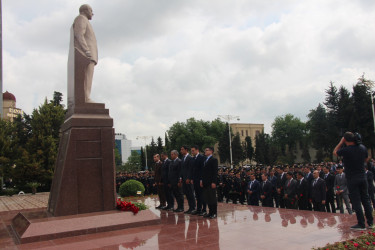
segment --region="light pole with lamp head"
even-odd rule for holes
[[[233,165],[232,152],[231,133],[230,121],[232,120],[236,120],[235,119],[238,121],[240,120],[239,116],[229,115],[218,115],[218,117],[228,122],[228,130],[229,136],[230,152],[230,159],[231,169],[233,169]]]

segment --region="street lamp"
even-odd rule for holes
[[[139,140],[137,139],[142,139],[144,140],[145,148],[145,161],[146,165],[145,167],[146,171],[148,169],[147,162],[147,151],[146,140],[151,139],[149,138],[153,138],[150,136],[137,136],[136,139]]]
[[[373,86],[374,88],[375,83],[374,81],[368,80],[364,78],[364,75],[362,75],[362,77],[358,79],[360,83],[361,82],[364,83],[368,88],[369,86],[371,97],[371,102],[372,112],[374,127],[374,134],[375,132],[375,121],[374,106],[374,102],[373,93],[371,89]]]
[[[231,136],[230,127],[230,122],[231,120],[235,120],[239,121],[240,120],[239,116],[227,115],[218,115],[218,117],[228,122],[228,130],[229,136],[230,152],[230,159],[231,169],[233,169],[232,150]]]

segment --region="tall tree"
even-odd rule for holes
[[[144,149],[142,146],[140,152],[141,164],[141,170],[145,170],[146,164],[146,158],[145,156]]]
[[[245,139],[245,146],[246,158],[249,159],[250,163],[251,163],[252,158],[253,160],[254,149],[252,145],[252,141],[250,136],[246,136]]]
[[[229,135],[229,126],[227,122],[225,129],[225,130],[222,134],[218,144],[218,153],[220,157],[220,161],[221,163],[230,162],[230,154]]]
[[[244,150],[242,146],[240,138],[240,134],[238,133],[233,137],[232,144],[232,150],[233,162],[235,166],[239,165],[245,158],[245,155]]]
[[[157,138],[157,146],[156,153],[160,154],[164,151],[163,142],[160,136]]]

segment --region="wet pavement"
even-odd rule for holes
[[[341,214],[258,207],[222,203],[218,203],[218,219],[207,219],[197,216],[156,210],[155,206],[160,205],[156,196],[132,200],[141,201],[148,205],[152,211],[161,217],[161,224],[146,226],[130,229],[65,238],[19,245],[15,244],[9,231],[10,220],[16,215],[17,211],[0,212],[0,249],[166,249],[170,250],[177,249],[302,249],[309,249],[344,240],[360,235],[360,232],[351,232],[349,228],[356,222],[355,215]],[[40,211],[46,208],[30,208],[31,211]],[[185,199],[185,207],[188,204]]]

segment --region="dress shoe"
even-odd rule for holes
[[[214,214],[212,215],[208,218],[213,219],[217,218],[217,214]]]
[[[195,210],[194,209],[191,213],[191,215],[197,215],[202,212]]]
[[[185,213],[183,214],[192,214],[190,213],[194,210],[188,210],[183,212]]]
[[[204,211],[203,211],[197,215],[202,216],[204,216],[208,214]]]
[[[166,210],[167,206],[164,206],[159,209]]]
[[[169,211],[174,211],[174,209],[175,208],[171,207],[165,210]]]
[[[181,212],[184,212],[184,210],[182,209],[176,209],[172,211],[177,213]]]
[[[204,218],[208,218],[212,216],[208,213],[209,214],[205,213],[207,214],[203,215]]]
[[[161,209],[163,207],[160,205],[154,208],[158,209]]]

